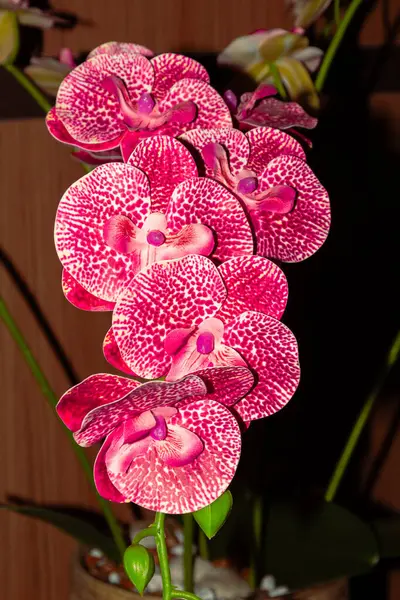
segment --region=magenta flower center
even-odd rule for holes
[[[157,415],[153,415],[156,421],[156,423],[155,427],[151,430],[150,434],[153,439],[160,441],[160,440],[164,440],[167,436],[167,427],[166,422],[164,417]]]
[[[163,232],[159,230],[151,230],[147,235],[147,241],[150,245],[158,247],[164,244],[166,238]]]
[[[147,92],[143,92],[145,93],[142,93],[139,99],[137,105],[139,113],[150,114],[155,106],[155,102],[151,94]]]
[[[257,177],[253,177],[252,176],[248,177],[245,177],[239,180],[237,187],[238,192],[244,194],[251,194],[256,190],[258,186],[258,182]]]
[[[214,349],[215,342],[214,335],[210,332],[205,332],[201,333],[198,337],[196,341],[196,347],[198,352],[205,355],[210,354]]]

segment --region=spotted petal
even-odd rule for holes
[[[265,126],[283,130],[295,127],[300,127],[308,129],[312,129],[316,127],[317,123],[317,119],[308,115],[302,107],[297,102],[284,102],[275,98],[265,98],[246,116],[240,120],[240,124],[241,128],[248,127],[258,127]],[[240,111],[240,105],[238,111]]]
[[[245,367],[240,366],[228,367],[212,367],[197,371],[192,374],[201,377],[207,388],[206,400],[215,400],[227,406],[233,406],[250,391],[254,384],[254,377],[250,370]]]
[[[222,277],[227,290],[227,297],[217,316],[219,318],[227,323],[247,311],[258,311],[276,318],[280,319],[285,309],[288,295],[288,286],[286,278],[282,270],[272,262],[259,256],[247,256],[245,257],[237,257],[223,263],[219,268]]]
[[[104,356],[108,363],[116,369],[126,374],[131,375],[135,375],[122,358],[120,351],[116,342],[112,326],[108,331],[104,339],[103,344],[103,352]]]
[[[127,500],[114,486],[110,479],[105,462],[106,455],[111,445],[114,440],[112,432],[104,442],[97,455],[94,465],[94,480],[98,493],[107,500],[118,503],[127,502]]]
[[[249,142],[244,134],[238,130],[231,127],[223,127],[221,128],[199,129],[194,129],[183,134],[180,138],[196,150],[202,163],[204,162],[205,170],[205,174],[212,178],[214,174],[214,169],[204,161],[204,157],[202,152],[205,147],[210,144],[220,144],[227,151],[230,169],[233,175],[237,175],[247,164],[250,152]]]
[[[291,331],[279,321],[267,315],[254,312],[245,312],[230,324],[230,330],[224,335],[224,342],[237,350],[253,370],[256,376],[256,386],[248,395],[235,405],[235,409],[244,421],[248,421],[268,416],[280,410],[292,397],[298,385],[300,374],[297,343],[295,338]]]
[[[113,139],[100,143],[82,143],[71,136],[59,118],[56,111],[56,107],[52,107],[47,114],[46,119],[46,123],[49,133],[60,142],[63,143],[81,148],[90,152],[101,152],[111,150],[115,148],[119,145],[120,138],[119,135]]]
[[[276,157],[283,155],[291,155],[296,156],[302,159],[306,159],[304,151],[300,144],[292,137],[288,134],[282,131],[268,127],[257,127],[246,134],[251,149],[247,168],[256,172],[258,177],[259,172],[263,171],[269,162]]]
[[[208,226],[214,233],[216,238],[216,244],[213,256],[222,262],[234,256],[253,254],[253,236],[244,210],[235,195],[222,185],[215,181],[207,178],[195,178],[184,182],[177,187],[174,192],[166,213],[166,217],[170,228],[174,230],[178,230],[188,223],[201,223]]]
[[[178,135],[189,129],[199,128],[222,127],[232,127],[232,121],[229,109],[220,95],[207,83],[203,81],[192,79],[182,79],[173,85],[159,105],[160,110],[163,112],[182,102],[192,101],[196,106],[197,112],[195,119],[190,123],[175,126],[171,125],[171,132],[175,131],[174,135]]]
[[[141,506],[151,510],[175,514],[193,512],[211,503],[225,491],[234,476],[240,456],[241,436],[238,424],[227,408],[213,401],[206,402],[200,400],[184,407],[168,421],[172,427],[181,427],[195,434],[204,444],[203,451],[191,462],[179,467],[170,466],[159,457],[156,443],[150,446],[147,453],[134,457],[127,472],[109,472],[110,479],[123,496]]]
[[[115,303],[106,301],[93,295],[88,292],[63,268],[62,277],[62,289],[65,296],[70,303],[81,310],[94,311],[112,311],[114,307]]]
[[[112,42],[103,43],[99,46],[95,48],[89,53],[88,58],[89,59],[100,54],[106,54],[111,55],[125,53],[130,54],[134,54],[136,53],[141,54],[144,56],[151,57],[155,54],[151,50],[139,44],[112,41]]]
[[[86,415],[92,410],[96,408],[113,402],[122,398],[139,386],[139,382],[126,378],[109,374],[97,374],[89,377],[70,389],[62,396],[57,405],[56,409],[59,416],[63,422],[70,430],[75,432],[79,430]]]
[[[76,442],[83,447],[90,446],[104,438],[117,426],[145,412],[157,407],[178,405],[182,401],[198,398],[206,394],[206,386],[200,378],[193,375],[190,375],[174,383],[159,381],[148,382],[138,386],[125,396],[107,404],[98,407],[86,414],[79,430],[74,435]]]
[[[206,318],[213,317],[220,307],[226,295],[225,288],[218,271],[210,260],[201,256],[191,255],[181,259],[155,264],[135,277],[118,301],[113,314],[113,330],[122,358],[129,367],[141,377],[154,378],[165,375],[171,363],[171,359],[164,348],[164,339],[172,329],[197,326]]]
[[[139,54],[122,53],[113,55],[105,54],[100,54],[86,61],[74,69],[63,81],[58,91],[56,106],[57,115],[71,136],[81,142],[86,143],[95,143],[108,142],[122,135],[126,128],[118,99],[103,83],[107,78],[116,77],[123,81],[132,103],[137,101],[142,93],[151,91],[154,79],[154,71],[149,60]]]
[[[270,162],[265,170],[259,177],[260,191],[277,186],[286,185],[296,189],[296,200],[293,210],[286,214],[261,213],[256,211],[251,213],[251,217],[257,239],[257,253],[288,262],[299,262],[309,257],[321,247],[328,235],[330,224],[330,209],[328,193],[305,162],[293,156],[281,156]]]
[[[155,79],[153,89],[153,94],[157,100],[163,99],[171,87],[177,82],[182,79],[196,79],[209,83],[209,77],[205,68],[198,62],[186,56],[172,53],[166,53],[157,56],[151,60],[155,74]]]
[[[132,153],[128,161],[128,164],[135,166],[145,172],[150,181],[150,185],[152,205],[152,211],[165,211],[173,191],[178,184],[188,179],[198,175],[195,162],[188,149],[181,143],[173,138],[166,136],[155,136],[144,140],[138,144]]]
[[[149,185],[146,176],[139,170],[129,165],[114,163],[110,163],[98,167],[72,185],[66,192],[60,202],[56,217],[55,236],[56,249],[63,265],[73,278],[91,294],[109,302],[115,302],[121,290],[130,280],[140,267],[136,255],[120,252],[107,244],[104,235],[104,228],[112,217],[123,215],[131,220],[133,224],[140,227],[150,211]]]

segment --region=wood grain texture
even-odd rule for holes
[[[0,123],[0,238],[2,244],[31,288],[81,377],[107,369],[101,350],[101,342],[110,321],[110,315],[87,314],[74,309],[63,297],[60,285],[61,270],[53,245],[53,225],[56,206],[65,189],[82,174],[81,167],[69,158],[67,149],[50,138],[42,120]],[[143,0],[59,0],[54,3],[58,9],[78,14],[82,22],[73,31],[50,31],[46,33],[44,49],[49,54],[56,54],[63,45],[80,52],[112,39],[142,43],[158,52],[169,50],[204,51],[221,49],[234,37],[261,27],[290,27],[290,19],[283,0],[154,0],[150,3]],[[59,423],[46,403],[4,327],[0,327],[1,411],[0,415],[1,497],[16,495],[38,502],[65,503],[95,506],[95,499],[82,474]],[[67,537],[48,526],[31,521],[27,518],[3,513],[0,517],[2,559],[0,563],[1,596],[9,600],[67,600],[69,583],[69,561],[74,545]],[[0,288],[57,394],[61,394],[69,384],[35,322],[5,273],[0,271]],[[363,35],[363,41],[379,43],[381,33],[378,15],[372,15],[368,23],[368,36]],[[127,516],[125,508],[118,513]]]

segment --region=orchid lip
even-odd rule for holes
[[[137,107],[139,112],[145,114],[150,114],[152,111],[155,105],[155,101],[150,93],[145,92],[143,93],[142,93],[138,101]]]
[[[257,177],[253,177],[249,176],[251,177],[245,177],[243,178],[238,182],[237,189],[239,193],[247,194],[251,194],[252,193],[256,190],[258,186],[258,182]]]
[[[214,335],[210,332],[205,332],[200,334],[196,341],[196,347],[198,352],[205,355],[210,354],[214,349],[215,342],[214,339]]]
[[[164,417],[157,415],[153,415],[156,421],[156,426],[152,429],[150,434],[152,438],[158,441],[160,441],[164,440],[167,436],[167,427],[166,422]]]
[[[147,241],[150,245],[158,247],[164,244],[166,238],[163,232],[159,230],[151,230],[147,235]]]

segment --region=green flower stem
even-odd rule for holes
[[[58,399],[38,363],[32,353],[23,335],[14,320],[4,300],[0,296],[0,317],[4,323],[13,339],[16,343],[41,390],[51,406],[54,409],[58,401]],[[82,448],[75,443],[72,433],[64,427],[63,429],[67,434],[72,444],[73,449],[79,461],[88,480],[96,493],[97,499],[111,532],[116,545],[120,552],[122,557],[126,547],[121,530],[117,521],[111,510],[109,503],[102,498],[97,492],[94,482],[92,469]]]
[[[340,0],[334,0],[334,18],[336,26],[338,27],[340,23],[340,19],[341,15],[340,10]]]
[[[252,589],[256,589],[258,581],[258,558],[261,551],[262,535],[262,497],[256,496],[252,509],[253,539],[253,543],[252,554],[250,558],[251,562],[250,566],[248,582]]]
[[[184,580],[184,588],[189,592],[193,592],[193,547],[194,525],[194,519],[192,514],[188,513],[183,515],[184,535],[184,551],[183,558]]]
[[[165,533],[165,514],[157,511],[154,524],[156,529],[156,533],[155,537],[157,552],[158,556],[163,588],[163,600],[170,600],[172,596],[172,584],[168,556]]]
[[[325,500],[328,502],[333,501],[358,441],[366,423],[370,415],[375,402],[379,396],[382,388],[385,384],[386,380],[398,358],[400,353],[400,331],[399,331],[387,354],[386,360],[381,374],[377,382],[365,402],[350,434],[328,485],[325,495]]]
[[[318,92],[321,92],[325,82],[329,69],[346,31],[353,17],[363,0],[352,0],[340,23],[334,36],[326,52],[315,82],[315,87]]]
[[[287,95],[285,88],[283,84],[281,76],[277,67],[275,63],[270,63],[268,64],[273,80],[273,82],[279,93],[282,99],[286,99]]]
[[[199,547],[199,551],[200,557],[204,559],[205,560],[209,560],[209,556],[208,541],[206,536],[203,531],[199,529],[198,541]]]
[[[2,65],[20,84],[31,96],[43,110],[46,114],[52,107],[45,96],[33,82],[26,76],[24,72],[14,65],[10,64]]]
[[[144,539],[148,537],[155,537],[157,532],[154,524],[140,531],[134,536],[133,541],[134,544],[138,544]]]
[[[173,599],[194,600],[200,600],[200,598],[194,594],[192,593],[181,590],[174,589],[171,594],[171,598]]]

